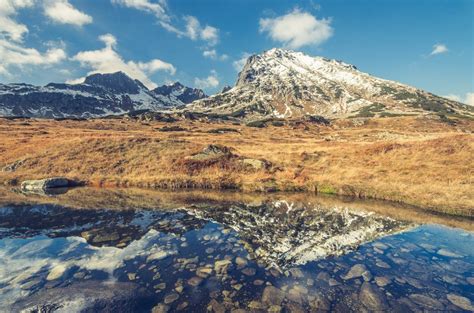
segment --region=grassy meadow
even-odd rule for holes
[[[474,215],[474,134],[474,122],[466,119],[449,120],[433,115],[366,119],[360,118],[335,120],[329,125],[296,120],[285,123],[268,123],[263,127],[253,127],[226,121],[217,122],[184,120],[171,123],[124,118],[119,119],[67,120],[17,119],[0,119],[0,184],[18,185],[22,180],[61,176],[82,180],[93,186],[141,187],[175,189],[187,188],[228,189],[257,192],[289,191],[336,194],[395,201],[417,206],[430,210],[452,214],[468,216]],[[229,148],[230,153],[221,157],[202,159],[193,157],[212,144]],[[265,166],[252,166],[256,162]]]

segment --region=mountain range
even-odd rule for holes
[[[193,112],[231,116],[248,120],[256,120],[268,118],[297,118],[309,115],[319,115],[327,118],[389,116],[436,113],[474,116],[474,108],[398,82],[378,78],[360,71],[354,66],[341,61],[309,56],[302,53],[281,49],[272,49],[259,54],[250,56],[238,76],[235,86],[226,86],[220,93],[207,97],[202,90],[187,87],[177,83],[166,85],[150,90],[139,81],[131,78],[121,72],[109,74],[95,74],[88,76],[82,84],[51,83],[41,87],[24,84],[0,84],[0,116],[23,116],[56,118],[63,117],[99,117],[109,115],[117,115],[137,110]]]
[[[166,85],[150,90],[138,80],[131,78],[122,72],[106,74],[94,74],[86,77],[83,83],[77,84],[51,83],[45,86],[35,86],[27,84],[0,84],[0,116],[19,116],[52,118],[75,117],[99,117],[109,115],[116,115],[138,110],[160,111],[185,105],[195,100],[207,97],[202,90],[187,87],[177,82],[170,85]]]

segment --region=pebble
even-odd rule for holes
[[[273,286],[266,286],[264,290],[262,296],[262,302],[268,305],[281,305],[282,302],[285,296],[284,292],[277,288]]]
[[[376,278],[375,276],[375,281],[378,286],[383,287],[389,284],[391,280],[388,278],[387,277],[383,277],[377,276]]]
[[[194,287],[198,286],[202,283],[203,279],[200,277],[194,276],[196,277],[193,277],[187,281],[188,284]]]
[[[282,308],[281,306],[277,305],[273,305],[269,307],[267,311],[267,312],[272,313],[277,313],[281,312]]]
[[[173,293],[166,295],[164,299],[164,303],[167,304],[169,304],[175,301],[179,298],[179,295],[176,293]]]
[[[225,307],[220,303],[216,300],[215,299],[211,300],[208,306],[208,311],[210,311],[216,313],[225,313]]]
[[[345,280],[349,280],[355,278],[361,277],[364,275],[370,274],[370,273],[365,265],[361,264],[357,264],[351,267],[351,268],[346,275],[345,275],[341,277]]]
[[[364,282],[361,287],[359,294],[359,299],[363,305],[367,307],[369,310],[382,311],[386,310],[387,306],[387,301],[385,295],[375,286],[368,282]]]
[[[450,302],[455,305],[459,307],[464,310],[469,311],[474,311],[474,307],[469,299],[465,297],[454,294],[448,294],[447,297]]]
[[[168,312],[170,308],[166,305],[161,303],[152,308],[152,309],[151,313],[164,313]]]
[[[392,267],[387,263],[383,261],[379,260],[376,262],[376,266],[383,268],[384,268],[388,269]]]
[[[289,271],[293,277],[298,278],[303,278],[304,276],[303,271],[302,273],[301,269],[297,268],[292,268],[290,269],[289,270]]]
[[[220,260],[216,261],[214,265],[214,269],[217,274],[218,275],[222,275],[226,273],[228,269],[231,264],[231,261],[226,259],[222,260]]]
[[[201,267],[196,270],[196,275],[203,278],[207,278],[208,276],[212,274],[213,270],[212,268],[206,267]]]
[[[242,271],[243,274],[247,276],[254,276],[256,274],[256,270],[253,268],[244,268]]]
[[[247,265],[248,263],[249,262],[245,259],[241,257],[237,257],[235,261],[237,265],[243,267]]]
[[[265,307],[261,302],[257,301],[251,301],[248,305],[249,308],[252,309],[261,310],[265,309]]]
[[[232,289],[233,288],[238,291],[239,290],[244,286],[241,284],[234,284],[236,285],[232,285]]]
[[[187,306],[188,308],[189,303],[185,301],[185,302],[180,303],[177,307],[178,312],[180,310],[184,310]]]
[[[329,286],[336,286],[340,285],[340,283],[334,279],[332,277],[330,280],[329,278],[328,284],[329,282]]]
[[[421,294],[413,294],[409,296],[410,300],[411,300],[417,304],[426,308],[437,310],[443,310],[444,308],[443,304],[437,300],[425,295]]]

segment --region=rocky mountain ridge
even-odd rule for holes
[[[79,84],[51,83],[44,86],[37,86],[26,84],[0,84],[0,116],[20,116],[53,118],[76,117],[84,118],[95,117],[100,117],[108,115],[116,115],[138,110],[162,111],[181,106],[206,96],[202,90],[187,87],[177,83],[163,86],[150,90],[138,80],[131,78],[122,72],[106,74],[94,74],[86,77],[84,82]]]
[[[354,66],[340,61],[327,59],[322,57],[312,57],[299,52],[281,49],[273,49],[263,53],[250,56],[239,75],[235,86],[216,95],[196,101],[186,108],[190,111],[217,114],[225,114],[247,119],[278,118],[295,118],[307,115],[320,115],[328,118],[357,116],[364,117],[415,114],[423,114],[431,112],[450,114],[468,114],[474,117],[474,111],[469,107],[458,102],[446,99],[416,88],[396,82],[375,77],[360,71]]]

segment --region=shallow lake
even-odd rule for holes
[[[133,189],[107,189],[79,188],[51,195],[28,195],[12,190],[0,189],[0,310],[7,312],[253,312],[361,312],[370,311],[409,312],[474,311],[474,220],[440,216],[397,205],[379,202],[293,194],[252,195],[231,193],[185,192],[163,192]]]

